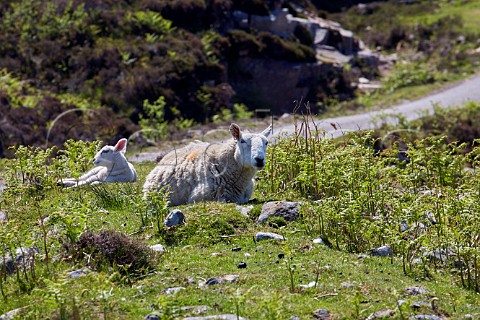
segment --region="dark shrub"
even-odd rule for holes
[[[115,231],[103,231],[99,233],[87,232],[82,234],[77,242],[74,246],[74,256],[76,260],[83,260],[88,254],[91,266],[97,269],[101,269],[107,267],[112,267],[123,266],[123,268],[118,268],[120,272],[125,271],[129,274],[141,273],[154,268],[154,253],[143,243],[137,240],[132,239],[122,233]]]
[[[260,40],[265,46],[262,52],[264,57],[295,62],[312,62],[316,61],[316,55],[313,49],[302,44],[286,40],[279,37],[270,33],[265,32],[261,32],[258,36]]]
[[[311,47],[313,46],[313,37],[311,32],[308,28],[300,24],[295,27],[294,32],[294,36],[298,39],[300,43],[306,46]]]
[[[263,49],[264,46],[254,35],[241,30],[235,30],[230,30],[227,35],[231,45],[229,55],[230,58],[236,58],[239,56],[258,56]]]

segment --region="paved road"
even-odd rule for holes
[[[323,129],[326,133],[325,137],[338,137],[348,131],[364,130],[373,129],[386,121],[390,124],[397,124],[398,118],[392,117],[388,117],[382,122],[378,121],[380,117],[388,115],[402,115],[408,120],[413,120],[426,115],[427,113],[432,114],[433,110],[433,105],[438,103],[442,107],[448,107],[462,104],[468,101],[475,101],[480,102],[480,73],[441,91],[413,101],[402,103],[380,111],[375,111],[349,116],[337,117],[325,119],[316,122],[319,129]],[[284,132],[290,133],[294,131],[294,125],[285,125],[276,130],[275,135]],[[337,129],[330,124],[334,123]]]

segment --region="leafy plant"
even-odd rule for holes
[[[438,78],[435,71],[430,69],[427,65],[416,62],[411,63],[405,62],[400,62],[395,65],[395,68],[392,73],[385,80],[384,87],[385,85],[385,90],[392,92],[400,88],[405,87],[426,84],[435,82]]]

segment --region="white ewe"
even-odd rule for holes
[[[80,186],[86,184],[93,184],[117,182],[135,182],[137,179],[137,174],[135,169],[132,164],[128,162],[124,154],[125,154],[127,145],[127,139],[124,138],[119,140],[115,146],[105,146],[95,155],[93,163],[96,167],[84,174],[79,179],[71,178],[63,179],[58,182],[58,184],[68,187]]]
[[[248,202],[253,192],[253,179],[257,171],[265,166],[266,150],[268,142],[267,138],[271,132],[271,126],[259,134],[242,133],[238,125],[232,123],[229,129],[234,141],[222,144],[216,143],[210,144],[199,142],[193,142],[182,148],[168,153],[148,175],[143,188],[145,195],[150,191],[156,191],[165,186],[169,186],[170,196],[170,205],[174,206],[189,203],[203,201],[222,201],[243,204]]]

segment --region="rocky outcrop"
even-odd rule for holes
[[[293,38],[297,27],[301,26],[312,34],[312,47],[315,51],[317,62],[311,63],[304,62],[296,63],[282,60],[254,58],[249,56],[240,57],[231,68],[237,71],[229,81],[239,97],[250,105],[269,109],[275,114],[291,112],[298,100],[310,101],[313,112],[317,112],[315,106],[317,101],[335,94],[334,98],[341,100],[352,98],[355,85],[350,84],[352,79],[345,78],[344,65],[350,64],[354,70],[357,63],[369,67],[373,70],[377,70],[379,63],[379,56],[367,49],[361,41],[354,37],[352,32],[341,27],[338,23],[315,16],[306,12],[302,12],[306,18],[299,18],[289,14],[287,9],[273,10],[269,16],[249,16],[245,13],[236,11],[234,17],[239,26],[245,28],[249,27],[258,30],[272,33],[283,38]],[[357,69],[353,80],[357,80],[363,74]]]

